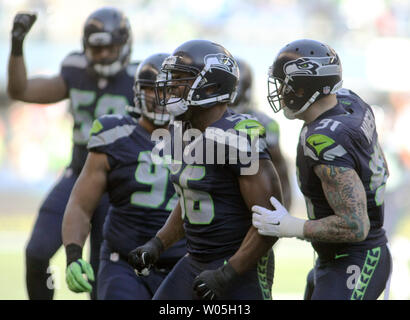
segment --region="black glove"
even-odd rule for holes
[[[159,258],[161,253],[164,251],[164,247],[161,241],[158,237],[154,237],[142,246],[138,247],[130,252],[128,255],[128,263],[136,270],[138,274],[147,275],[142,271],[146,268],[149,269]]]
[[[205,300],[212,300],[223,297],[226,291],[233,282],[238,275],[230,264],[231,263],[227,263],[219,268],[215,270],[206,270],[200,273],[195,279],[193,283],[193,288],[196,293],[200,299]]]
[[[22,48],[24,39],[27,34],[36,20],[37,16],[36,13],[19,13],[15,15],[12,32],[12,55],[17,56],[22,56]]]

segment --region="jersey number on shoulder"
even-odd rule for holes
[[[214,217],[214,204],[211,195],[206,192],[197,190],[189,189],[188,184],[189,181],[197,181],[203,179],[206,173],[204,166],[199,166],[187,165],[182,172],[179,179],[180,185],[174,184],[176,190],[180,197],[181,201],[182,219],[186,216],[191,224],[210,224]]]
[[[253,119],[255,118],[251,115],[247,114],[234,114],[226,118],[228,120],[232,122],[238,121],[239,120],[241,121],[246,120],[251,118]]]
[[[153,208],[158,208],[163,204],[166,199],[169,170],[164,166],[153,163],[151,159],[151,151],[140,152],[138,159],[139,164],[138,165],[135,172],[135,178],[138,183],[150,186],[150,191],[136,191],[131,196],[131,203],[138,206]],[[166,210],[171,211],[176,205],[179,197],[175,194],[167,203]]]
[[[331,131],[335,131],[337,127],[341,124],[341,122],[331,119],[327,119],[327,118],[320,121],[319,124],[314,130],[318,130],[327,128],[329,125]]]
[[[89,133],[94,119],[106,114],[125,114],[125,107],[128,103],[127,99],[124,96],[118,95],[105,94],[96,100],[96,93],[93,91],[70,89],[70,96],[73,115],[75,124],[74,125],[73,139],[76,144],[87,144],[89,137]],[[91,107],[95,104],[95,109]]]

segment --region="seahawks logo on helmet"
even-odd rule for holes
[[[306,57],[302,57],[295,60],[290,61],[285,64],[283,68],[286,75],[293,76],[305,75],[308,76],[324,76],[341,75],[341,68],[337,58],[333,57],[320,57],[312,58]]]
[[[307,58],[302,58],[301,58],[294,60],[287,62],[284,66],[284,70],[285,74],[292,76],[293,75],[316,75],[317,71],[320,66],[318,63]]]
[[[232,74],[236,77],[238,77],[238,67],[236,62],[232,58],[220,53],[217,54],[209,54],[204,57],[205,70],[210,70],[208,69],[214,68],[221,69],[228,72]]]

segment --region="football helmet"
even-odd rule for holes
[[[131,55],[132,39],[131,30],[129,22],[123,13],[117,9],[112,7],[104,7],[92,13],[86,20],[83,31],[83,47],[89,68],[100,76],[105,77],[109,77],[115,75],[127,66]],[[119,46],[118,54],[112,59],[105,59],[102,61],[94,61],[91,49],[98,47],[111,46],[113,45]]]
[[[342,85],[342,69],[340,60],[337,54],[330,46],[314,40],[306,39],[291,42],[281,49],[278,54],[268,72],[268,100],[275,113],[282,109],[287,118],[294,119],[296,115],[302,113],[317,100],[324,96],[335,93]]]
[[[237,63],[239,68],[240,77],[237,86],[236,92],[236,96],[234,100],[229,106],[234,109],[237,113],[244,113],[250,109],[252,100],[252,93],[253,75],[252,70],[249,64],[242,59],[235,57]]]
[[[155,93],[155,84],[157,77],[161,72],[162,62],[170,55],[167,53],[158,53],[150,56],[141,62],[136,70],[135,81],[133,88],[134,92],[134,107],[129,107],[128,110],[129,114],[135,113],[139,115],[143,115],[151,121],[155,125],[162,126],[169,122],[170,116],[167,112],[164,106],[159,106],[156,102]],[[146,93],[146,88],[151,88],[151,94]]]
[[[239,68],[233,56],[222,46],[216,43],[205,40],[192,40],[186,42],[181,45],[168,57],[164,61],[162,65],[162,70],[164,73],[164,79],[157,80],[156,87],[157,98],[159,103],[166,106],[168,111],[174,116],[178,116],[186,112],[189,106],[197,106],[203,108],[209,108],[217,104],[234,101],[236,87],[239,76]],[[179,79],[176,75],[182,72],[185,76]]]

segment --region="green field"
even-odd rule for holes
[[[32,215],[22,215],[6,216],[2,215],[0,221],[0,300],[16,300],[27,299],[24,276],[25,269],[24,264],[24,249],[30,233],[35,217]],[[312,251],[308,243],[291,239],[284,239],[275,246],[276,268],[273,295],[273,299],[301,299],[303,295],[305,277],[312,265]],[[64,252],[61,248],[51,261],[51,267],[55,281],[55,299],[59,300],[84,299],[88,299],[87,294],[76,294],[69,291],[65,283],[64,277],[65,265],[65,256]]]
[[[35,216],[31,215],[6,215],[8,216],[0,215],[0,300],[24,300],[28,298],[25,286],[25,280],[24,249],[30,235]],[[70,291],[67,287],[64,279],[65,273],[65,253],[61,248],[51,261],[51,266],[50,271],[53,275],[55,279],[55,299],[59,300],[88,299],[87,294],[77,294]]]
[[[30,233],[35,217],[31,215],[19,215],[9,216],[0,215],[0,300],[27,300],[24,277],[24,249]],[[287,299],[302,299],[306,276],[313,264],[313,252],[309,243],[295,239],[282,239],[275,246],[275,258],[276,262],[274,283],[272,296],[274,300]],[[410,255],[404,256],[396,253],[409,248],[410,238],[403,235],[410,235],[410,218],[402,222],[398,231],[399,235],[393,242],[392,250],[395,261],[395,272],[392,283],[390,299],[410,299],[409,289],[410,285]],[[65,272],[65,256],[64,251],[60,249],[51,261],[52,269],[55,279],[55,300],[89,299],[87,294],[76,294],[69,291],[64,280]]]

